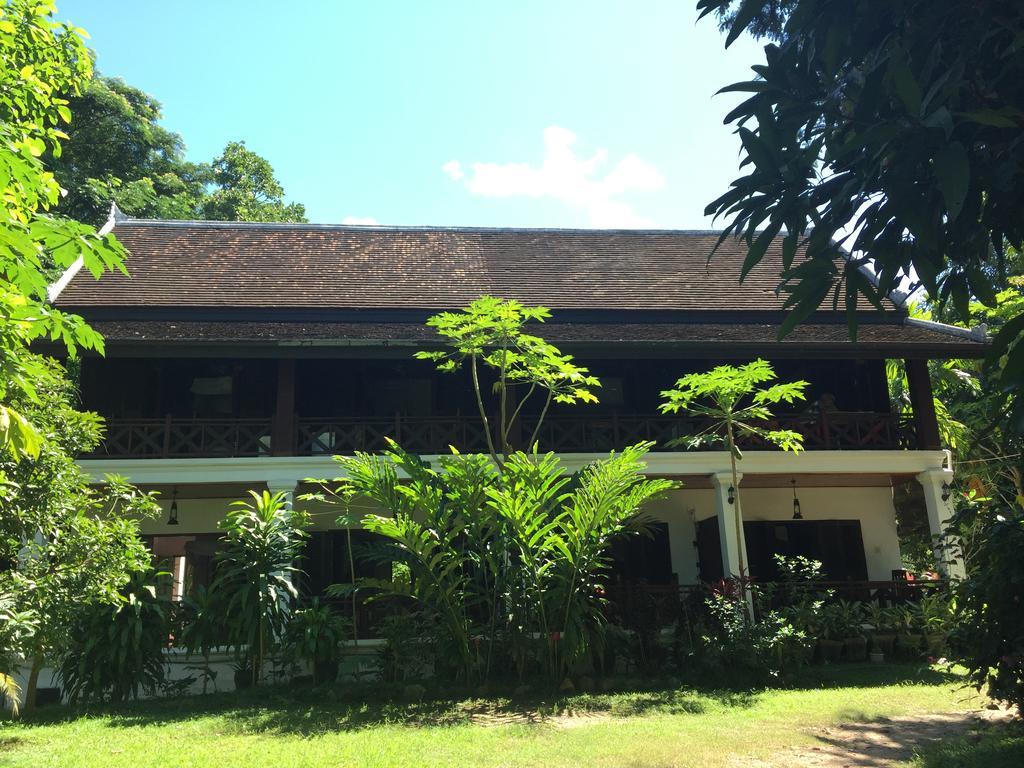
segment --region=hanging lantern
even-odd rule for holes
[[[167,521],[167,525],[179,525],[178,516],[177,491],[176,486],[172,492],[172,499],[169,511],[169,516]]]
[[[793,490],[793,520],[802,520],[803,518],[800,502],[796,493],[796,481],[794,477],[791,481]]]

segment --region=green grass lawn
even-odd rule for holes
[[[140,703],[113,709],[87,711],[59,708],[41,711],[33,721],[0,725],[0,766],[100,768],[315,766],[726,766],[742,760],[773,760],[816,744],[815,731],[835,723],[932,712],[956,712],[978,707],[981,703],[954,677],[925,668],[863,665],[813,670],[804,680],[785,689],[747,692],[703,691],[687,688],[574,696],[560,699],[521,701],[498,699],[401,703],[357,703],[340,688],[335,692],[282,688]],[[1024,742],[1007,745],[993,735],[990,742],[951,743],[947,752],[923,755],[923,768],[962,766],[965,752],[982,745],[1020,765]]]

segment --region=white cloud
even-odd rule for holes
[[[653,222],[637,213],[631,203],[618,198],[632,192],[654,192],[666,185],[664,178],[655,166],[633,154],[627,154],[605,173],[600,173],[608,161],[608,152],[602,148],[588,158],[580,157],[574,147],[578,138],[572,131],[552,125],[543,131],[544,154],[541,164],[478,162],[471,165],[468,175],[458,160],[450,160],[441,169],[454,181],[463,183],[471,193],[478,196],[503,198],[512,197],[550,198],[586,212],[592,226],[608,228],[650,227]]]
[[[453,180],[458,181],[462,179],[464,175],[461,164],[458,160],[450,160],[441,166],[441,170]]]
[[[342,225],[367,225],[365,226],[376,225],[379,223],[374,217],[345,216],[342,221]]]

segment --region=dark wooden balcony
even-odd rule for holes
[[[178,418],[146,419],[106,419],[106,439],[91,457],[148,458],[250,457],[273,454],[309,456],[383,451],[390,436],[407,450],[425,454],[446,453],[450,444],[465,453],[486,451],[486,436],[478,419],[463,417],[418,418],[397,416],[388,418],[364,417],[353,418],[307,417],[295,419],[291,430],[275,432],[273,419]],[[541,448],[566,453],[605,452],[641,441],[656,441],[655,451],[676,450],[666,447],[673,440],[700,432],[708,425],[704,420],[666,416],[633,415],[581,416],[549,416],[538,435]],[[861,450],[906,449],[918,447],[912,422],[887,414],[860,412],[827,412],[816,415],[783,415],[764,426],[776,429],[791,429],[803,435],[805,448],[812,450]],[[532,431],[533,425],[526,419],[517,432],[521,443]],[[748,449],[769,448],[756,440],[745,439],[741,446]],[[285,434],[286,442],[274,436]]]
[[[105,440],[92,455],[126,458],[241,457],[264,455],[270,452],[272,419],[212,418],[173,418],[169,416],[161,419],[107,419]]]

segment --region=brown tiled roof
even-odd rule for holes
[[[354,309],[421,308],[425,309],[458,308],[485,293],[560,309],[779,311],[783,300],[776,294],[781,266],[781,238],[770,246],[764,259],[740,285],[739,272],[747,250],[741,241],[727,240],[708,265],[708,257],[719,235],[713,232],[362,227],[147,221],[129,219],[119,222],[113,232],[131,253],[127,265],[132,277],[109,273],[98,282],[83,269],[59,296],[58,304],[65,307],[344,308]]]
[[[292,224],[150,221],[128,219],[118,222],[114,233],[128,249],[131,278],[112,273],[97,281],[83,270],[58,294],[57,305],[81,312],[113,344],[147,343],[373,345],[426,342],[435,337],[422,323],[430,312],[461,307],[485,293],[551,307],[555,321],[545,327],[544,336],[565,344],[655,344],[725,356],[746,350],[864,352],[943,357],[980,355],[986,346],[958,331],[914,323],[892,304],[884,316],[867,307],[856,344],[850,341],[843,315],[825,308],[780,343],[775,332],[784,315],[782,299],[776,294],[781,268],[781,241],[775,241],[742,285],[738,275],[747,250],[739,240],[726,240],[708,265],[708,256],[718,239],[716,232],[352,227]]]
[[[539,330],[545,338],[564,346],[603,344],[651,345],[682,350],[703,351],[714,357],[750,354],[751,350],[777,351],[800,350],[876,352],[928,356],[978,356],[985,353],[985,345],[929,328],[891,323],[873,323],[860,325],[856,345],[850,341],[846,325],[816,323],[800,325],[782,341],[777,340],[777,327],[769,323],[717,323],[547,323]],[[274,345],[293,342],[327,343],[340,347],[413,343],[424,347],[437,338],[431,329],[419,323],[339,322],[302,322],[102,320],[91,323],[111,344],[184,343],[243,345]]]

